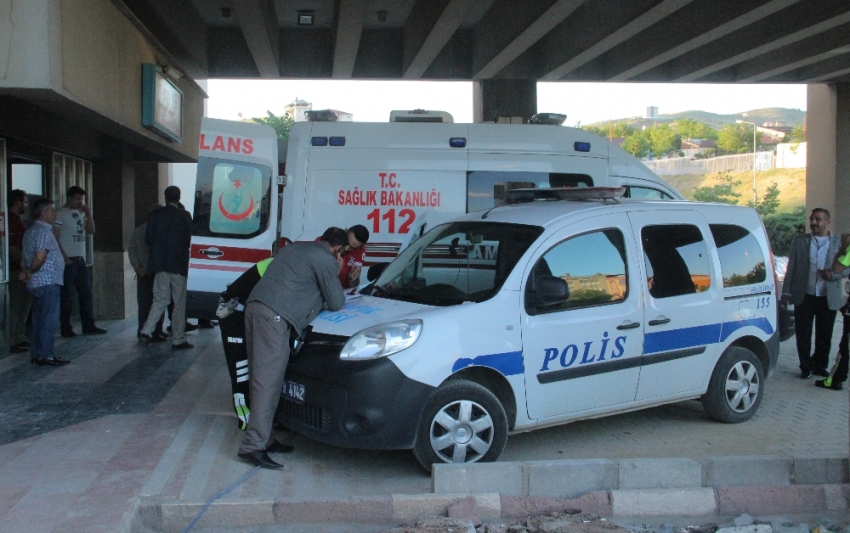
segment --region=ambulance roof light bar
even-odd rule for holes
[[[615,200],[622,197],[625,193],[625,187],[569,187],[567,188],[520,188],[507,191],[507,199],[505,203],[509,204],[524,203],[540,200],[564,200],[568,201],[607,200]]]
[[[395,110],[391,111],[389,121],[392,122],[419,122],[442,123],[454,123],[453,118],[450,113],[443,111],[417,109],[412,110]]]

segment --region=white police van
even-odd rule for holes
[[[496,461],[509,434],[689,399],[701,399],[708,415],[723,422],[741,422],[753,416],[764,393],[764,379],[776,364],[778,351],[776,283],[771,253],[761,220],[753,209],[719,204],[633,200],[619,197],[623,188],[514,190],[507,204],[438,225],[410,244],[371,285],[349,299],[340,311],[322,313],[295,343],[276,420],[316,440],[341,446],[368,449],[411,449],[424,468],[442,462]]]

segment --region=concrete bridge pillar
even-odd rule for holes
[[[808,84],[806,131],[807,149],[807,184],[806,203],[808,211],[816,207],[824,207],[832,213],[832,232],[837,233],[850,232],[850,82],[837,84]]]
[[[484,122],[496,122],[505,121],[510,122],[511,117],[521,117],[523,123],[527,123],[531,116],[537,113],[536,80],[496,79],[489,79],[473,82],[473,121],[477,123]]]

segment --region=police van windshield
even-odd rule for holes
[[[217,236],[246,239],[259,235],[269,226],[271,169],[267,166],[212,158],[199,157],[193,219],[193,236]]]
[[[476,302],[487,300],[496,294],[520,258],[543,231],[542,227],[514,224],[477,222],[451,223],[435,227],[401,253],[366,292],[375,296],[430,305],[454,305],[469,301]]]

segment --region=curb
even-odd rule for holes
[[[399,524],[436,516],[458,516],[453,510],[461,509],[484,522],[489,522],[568,509],[579,509],[584,513],[613,518],[630,517],[735,515],[746,513],[755,515],[774,514],[804,514],[824,512],[846,512],[850,507],[850,485],[807,485],[771,486],[720,488],[652,489],[621,489],[609,491],[593,491],[576,498],[563,498],[501,495],[494,492],[439,494],[396,495],[326,501],[258,500],[220,501],[211,505],[195,527],[247,527],[280,524],[310,524],[333,523],[364,524]],[[178,502],[144,501],[139,504],[131,531],[135,533],[161,532],[178,533],[184,530],[205,504],[200,501]]]

